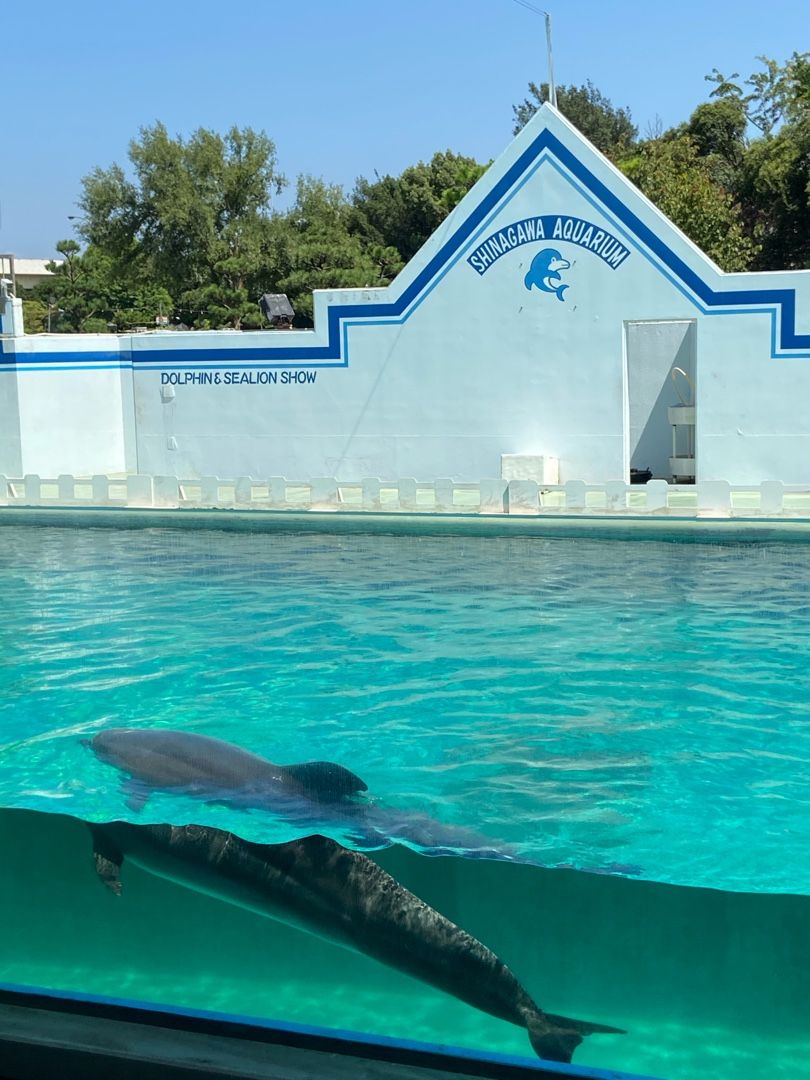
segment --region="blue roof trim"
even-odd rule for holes
[[[336,367],[348,364],[344,344],[346,322],[397,319],[408,311],[505,196],[543,152],[547,150],[660,260],[707,308],[734,307],[748,309],[769,305],[780,311],[778,345],[781,350],[810,349],[810,334],[796,333],[796,289],[715,290],[679,256],[547,128],[541,131],[445,242],[395,302],[375,304],[337,304],[327,307],[327,345],[232,348],[202,345],[191,350],[174,348],[94,353],[84,352],[18,353],[5,351],[0,341],[0,369],[5,368],[74,364],[91,366],[113,362],[114,366],[147,368],[157,366],[179,368],[219,363],[226,367],[246,366],[288,366],[291,362],[307,367]]]

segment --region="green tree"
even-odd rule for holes
[[[758,136],[744,143],[743,152],[736,157],[734,172],[727,185],[741,204],[749,233],[756,236],[760,244],[760,250],[753,264],[756,269],[810,268],[810,53],[795,53],[782,65],[767,57],[758,57],[764,69],[753,73],[740,85],[738,72],[726,77],[715,69],[706,79],[715,84],[712,106],[740,109],[747,121],[759,132]]]
[[[29,297],[23,294],[23,313],[25,330],[27,334],[36,334],[46,332],[47,328],[48,307],[47,303],[36,297]]]
[[[164,125],[142,128],[137,139],[130,142],[129,153],[133,179],[118,165],[92,171],[83,181],[83,191],[79,203],[84,215],[79,231],[90,245],[113,260],[117,276],[138,282],[150,280],[174,296],[183,320],[193,325],[241,327],[247,321],[258,320],[256,301],[270,230],[270,202],[286,182],[277,170],[274,143],[263,133],[232,127],[224,136],[201,127],[189,139],[171,137]]]
[[[703,251],[727,272],[749,269],[758,251],[758,243],[746,232],[740,208],[732,196],[715,177],[711,162],[701,155],[693,138],[685,135],[648,141],[635,156],[622,162],[623,170],[671,221],[676,225]]]
[[[353,232],[383,247],[394,247],[403,261],[408,261],[418,250],[481,176],[487,167],[471,158],[448,151],[436,152],[429,163],[420,162],[405,169],[399,177],[386,175],[373,181],[363,178],[358,179],[352,197],[353,210],[349,225]]]
[[[703,156],[715,155],[722,158],[734,167],[739,167],[746,147],[745,135],[747,120],[742,102],[733,96],[700,104],[694,111],[684,129],[685,133],[691,137],[699,154]]]
[[[804,121],[784,124],[777,135],[753,141],[747,151],[739,185],[742,199],[748,210],[749,218],[755,221],[761,242],[761,253],[755,264],[758,269],[810,269],[810,114]]]
[[[80,245],[74,239],[62,239],[55,244],[56,250],[63,257],[61,262],[51,262],[46,265],[52,276],[50,280],[39,285],[34,290],[35,297],[47,305],[46,316],[52,330],[58,332],[88,332],[107,328],[107,319],[110,315],[109,291],[111,284],[96,264],[92,255],[85,257],[81,255]]]
[[[59,240],[55,249],[63,256],[63,261],[48,263],[52,278],[36,287],[31,303],[39,303],[45,312],[32,310],[32,317],[38,317],[46,329],[49,312],[51,329],[60,332],[104,332],[110,329],[125,330],[141,325],[154,326],[156,315],[172,313],[172,301],[166,290],[151,283],[134,284],[116,274],[114,261],[96,249],[90,247],[83,254],[75,240]]]
[[[267,290],[287,294],[296,312],[295,325],[311,325],[313,317],[313,289],[381,286],[389,283],[401,268],[403,262],[395,249],[350,231],[349,222],[352,209],[340,186],[329,184],[318,178],[303,176],[298,178],[296,202],[288,212],[274,216],[265,281]]]
[[[754,72],[744,80],[744,85],[751,88],[747,95],[738,81],[739,73],[735,72],[726,77],[715,68],[705,79],[716,85],[711,96],[723,100],[735,100],[740,103],[749,122],[766,136],[770,136],[783,119],[796,119],[797,111],[807,106],[810,95],[810,53],[795,53],[782,65],[773,59],[763,56],[757,56],[764,70]]]
[[[635,142],[637,131],[628,108],[617,107],[588,80],[583,86],[570,85],[557,87],[556,92],[558,108],[574,126],[602,152],[613,159],[626,155]],[[529,96],[513,108],[514,119],[513,134],[518,134],[542,104],[549,100],[549,87],[547,83],[537,84],[530,82],[529,87]]]
[[[701,103],[686,122],[660,136],[667,141],[688,136],[701,160],[701,165],[710,175],[712,179],[732,195],[736,201],[740,201],[739,184],[741,166],[747,149],[746,130],[748,123],[742,103],[735,96]]]

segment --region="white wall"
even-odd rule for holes
[[[22,476],[22,454],[20,432],[19,404],[17,390],[17,375],[15,370],[0,372],[0,474],[7,476]]]
[[[18,462],[7,449],[7,476],[31,473],[52,477],[62,473],[87,476],[96,473],[120,473],[136,470],[131,370],[127,362],[129,338],[110,335],[39,335],[3,340],[3,359],[13,354],[17,366],[0,365],[0,401],[5,383],[16,383],[17,421],[19,431]]]
[[[22,472],[50,476],[66,473],[81,475],[119,473],[128,470],[125,450],[120,371],[74,371],[69,374],[21,371],[18,377],[20,426],[25,435],[22,446]]]

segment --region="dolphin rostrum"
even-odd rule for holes
[[[100,879],[115,893],[121,895],[120,867],[125,857],[149,872],[192,889],[309,932],[324,939],[359,952],[436,987],[489,1014],[527,1029],[532,1047],[541,1058],[568,1062],[584,1036],[595,1033],[622,1033],[620,1029],[543,1012],[496,954],[398,883],[368,857],[319,835],[278,845],[263,845],[243,840],[232,833],[206,826],[134,825],[123,821],[89,825],[93,836],[95,866]]]
[[[225,741],[207,736],[177,730],[112,728],[102,731],[85,742],[101,760],[113,765],[129,776],[123,783],[129,809],[140,810],[153,790],[174,790],[209,799],[238,801],[239,805],[263,807],[286,798],[328,803],[367,790],[367,785],[356,775],[340,765],[321,761],[282,766]]]

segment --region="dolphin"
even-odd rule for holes
[[[263,845],[243,840],[235,834],[207,826],[137,825],[120,822],[88,824],[92,834],[95,868],[100,880],[116,895],[122,894],[120,870],[125,857],[150,873],[297,928],[370,957],[436,987],[493,1016],[527,1029],[532,1047],[540,1058],[568,1062],[585,1034],[622,1033],[621,1029],[543,1012],[496,954],[406,889],[368,857],[319,835],[278,845]]]
[[[558,250],[546,247],[535,255],[528,271],[524,278],[525,287],[529,290],[534,286],[543,291],[555,294],[560,301],[564,300],[564,291],[569,288],[569,284],[558,284],[561,280],[559,271],[570,268],[570,262],[564,259]]]
[[[314,831],[339,827],[355,847],[373,851],[401,841],[433,855],[466,853],[471,856],[518,861],[508,848],[463,826],[446,825],[420,812],[396,810],[352,798],[368,789],[364,781],[340,765],[323,761],[283,767],[218,738],[167,729],[113,729],[100,731],[93,739],[83,741],[99,759],[127,774],[122,784],[129,810],[140,811],[154,790],[168,790],[242,809],[253,808],[269,810],[294,825]]]
[[[177,730],[112,728],[102,731],[84,742],[102,760],[129,775],[122,783],[129,809],[140,810],[154,790],[172,790],[212,800],[237,802],[242,806],[265,807],[286,799],[329,804],[367,790],[367,785],[351,771],[335,763],[318,761],[282,766],[220,739]]]

